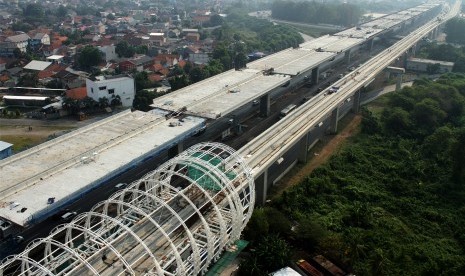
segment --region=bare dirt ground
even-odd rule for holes
[[[0,118],[0,141],[7,142],[13,144],[13,150],[15,153],[44,142],[50,139],[61,135],[67,132],[89,124],[97,121],[109,115],[107,114],[104,115],[96,116],[85,121],[78,121],[73,118],[65,118],[57,120],[47,120],[25,119],[26,118],[18,119],[10,119]]]
[[[361,120],[361,115],[346,115],[348,116],[342,120],[346,120],[344,127],[339,130],[338,134],[323,137],[320,143],[309,152],[310,160],[305,164],[296,166],[272,188],[271,194],[270,198],[275,198],[282,194],[283,191],[302,182],[311,172],[326,162],[332,155],[338,151],[348,138],[358,133]]]

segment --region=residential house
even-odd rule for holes
[[[119,67],[122,72],[126,72],[134,70],[141,72],[145,69],[149,68],[153,63],[154,62],[152,58],[145,55],[140,55],[133,58],[126,60],[123,61],[119,63]]]
[[[65,69],[59,71],[53,75],[53,78],[60,83],[61,83],[63,87],[70,88],[74,88],[83,86],[85,83],[85,78],[81,77],[81,76],[72,72],[70,72]]]
[[[210,58],[208,54],[206,53],[193,53],[191,54],[190,54],[188,59],[190,62],[198,65],[203,64],[207,64],[210,60]]]
[[[166,42],[165,34],[160,32],[156,33],[150,33],[149,36],[149,40],[155,45],[163,46]]]
[[[42,46],[45,45],[49,45],[51,44],[49,35],[45,33],[38,33],[30,39],[29,44],[32,49],[38,49]]]
[[[111,44],[112,45],[108,45],[96,46],[103,55],[103,59],[107,62],[112,61],[110,60],[115,60],[117,59],[117,55],[115,51],[116,48],[115,45]]]
[[[198,33],[187,33],[185,37],[185,39],[192,42],[196,42],[200,40],[200,34]]]
[[[27,51],[27,47],[29,44],[30,37],[26,34],[19,34],[17,35],[8,37],[5,41],[6,41],[14,43],[15,47],[18,48],[21,52],[25,52]]]
[[[126,76],[117,76],[111,77],[99,76],[94,79],[86,79],[87,96],[92,97],[95,101],[99,101],[100,98],[107,98],[110,102],[114,97],[119,96],[124,107],[131,107],[134,99],[135,93],[135,86],[134,79]]]
[[[87,97],[87,88],[85,87],[75,87],[77,88],[69,89],[66,92],[66,97],[76,100],[81,100]]]
[[[164,32],[168,30],[169,28],[169,22],[157,22],[153,24],[153,29],[151,30],[156,30],[160,32]]]
[[[14,53],[15,49],[20,49],[18,50],[24,53],[25,53],[29,44],[30,37],[26,34],[20,34],[18,35],[10,36],[6,38],[3,42],[0,43],[0,55],[5,56],[14,56]]]
[[[157,55],[154,59],[154,63],[157,64],[161,64],[163,67],[168,68],[172,67],[178,63],[178,60],[177,55],[167,54],[159,54],[161,55]]]

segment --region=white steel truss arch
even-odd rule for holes
[[[162,234],[167,240],[173,252],[178,263],[181,267],[181,272],[185,274],[186,270],[181,258],[181,257],[176,247],[169,236],[159,224],[149,216],[146,212],[139,208],[133,205],[123,201],[119,200],[110,199],[100,203],[102,203],[102,205],[97,205],[93,208],[99,207],[108,208],[109,204],[112,203],[117,204],[121,206],[125,206],[141,215],[151,222]],[[156,267],[157,265],[157,271],[159,266],[161,271],[163,270],[161,266],[158,261],[159,260],[155,260],[157,261]]]
[[[103,238],[99,235],[95,233],[91,230],[80,225],[71,223],[64,226],[62,230],[66,230],[66,237],[65,235],[66,244],[70,244],[70,246],[74,247],[73,241],[77,235],[73,235],[73,230],[81,231],[81,235],[84,235],[89,240],[93,240],[94,244],[96,244],[100,246],[97,250],[93,252],[94,254],[100,252],[103,248],[108,249],[114,254],[118,257],[125,267],[130,267],[130,266],[119,252],[110,242]],[[92,238],[88,238],[89,235]],[[99,245],[102,244],[103,246]]]
[[[123,189],[111,195],[109,199],[95,205],[91,211],[77,216],[72,222],[56,227],[48,237],[32,242],[23,253],[6,259],[0,266],[0,275],[111,275],[129,274],[134,275],[195,275],[206,272],[208,265],[219,257],[226,245],[237,239],[252,214],[255,197],[253,178],[250,169],[245,162],[233,149],[218,143],[202,143],[192,147]],[[51,260],[59,260],[59,267],[51,265]],[[37,252],[42,252],[43,256],[38,258]]]

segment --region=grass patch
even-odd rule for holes
[[[0,140],[13,144],[13,151],[16,153],[45,142],[53,137],[56,137],[63,134],[63,133],[76,128],[77,127],[55,126],[32,126],[32,131],[27,130],[29,126],[0,126]]]

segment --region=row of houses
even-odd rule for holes
[[[6,37],[3,41],[0,42],[0,56],[10,56],[10,57],[15,55],[15,49],[22,53],[26,53],[28,47],[35,49],[44,45],[50,45],[50,36],[45,33],[37,33],[32,37],[25,33],[15,35]]]

